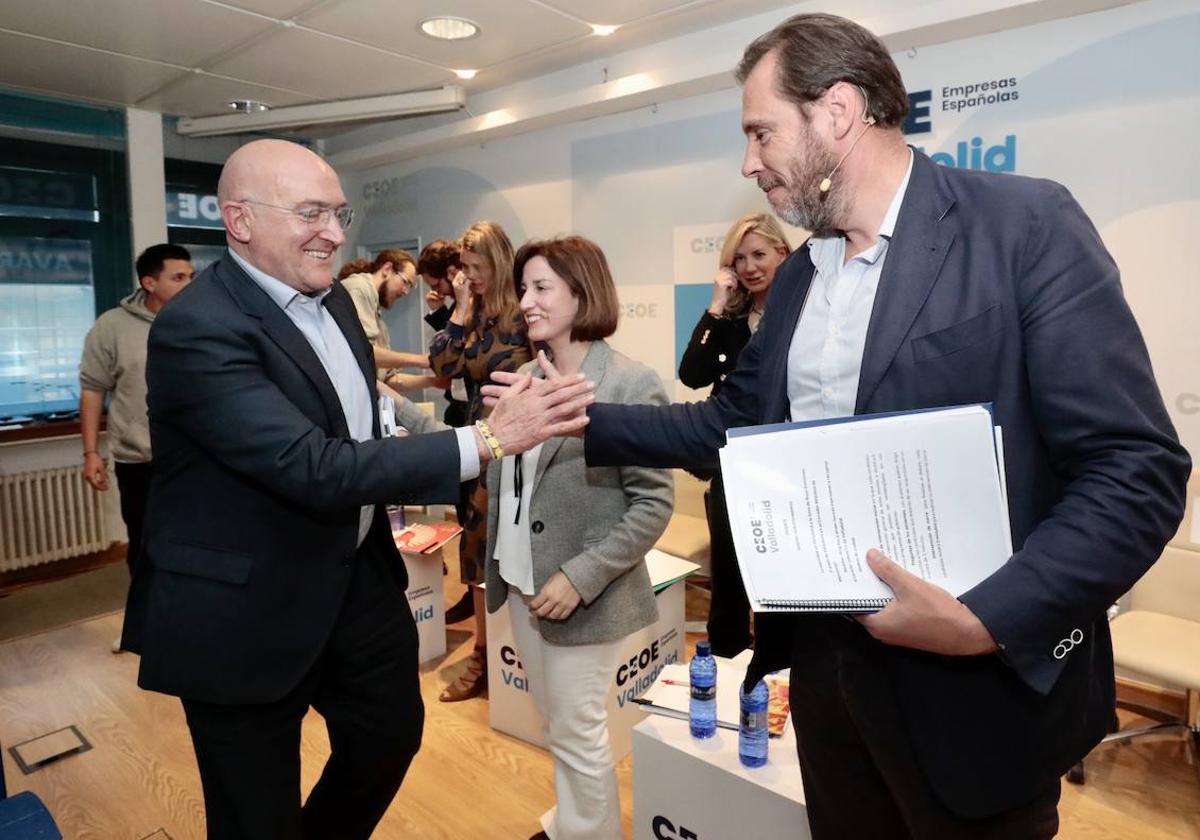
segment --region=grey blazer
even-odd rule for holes
[[[581,603],[565,621],[539,620],[540,635],[552,644],[577,645],[614,641],[650,624],[657,619],[657,609],[644,557],[663,533],[672,514],[674,498],[673,479],[669,470],[640,467],[586,467],[582,439],[556,437],[544,443],[531,487],[530,514],[534,585],[538,591],[555,571],[562,570],[581,596]],[[596,386],[596,401],[664,405],[669,402],[659,377],[648,367],[615,351],[602,340],[593,343],[580,369]],[[489,505],[486,578],[488,610],[494,612],[506,601],[509,585],[500,577],[499,562],[494,556],[498,514],[499,464],[493,464],[487,475]],[[520,369],[540,376],[536,361]]]
[[[544,444],[530,490],[530,518],[535,587],[539,590],[553,573],[561,569],[581,595],[582,602],[565,621],[539,621],[541,636],[554,644],[577,645],[614,641],[650,624],[657,619],[657,609],[644,558],[666,528],[674,505],[673,479],[669,470],[637,467],[586,467],[581,439],[553,438]],[[596,399],[602,402],[664,405],[669,403],[660,379],[651,369],[611,349],[604,341],[595,341],[584,360],[580,371],[596,384]],[[487,475],[489,499],[486,582],[488,611],[496,612],[507,599],[508,585],[499,575],[499,562],[493,559],[498,512],[499,464],[493,464]],[[420,434],[447,428],[404,400],[397,407],[397,421],[412,433]],[[520,370],[540,375],[536,362],[530,362]]]

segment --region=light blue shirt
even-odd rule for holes
[[[331,288],[309,296],[256,268],[231,249],[230,255],[285,313],[301,332],[320,361],[336,392],[352,439],[363,442],[373,438],[373,413],[376,409],[361,369],[345,336],[323,303]],[[481,469],[473,431],[466,428],[456,430],[460,453],[460,481],[476,477]],[[370,527],[374,512],[374,505],[365,505],[360,512],[358,544],[362,544]]]
[[[847,262],[845,258],[845,237],[812,238],[808,244],[815,271],[804,307],[789,348],[787,367],[787,391],[792,421],[803,421],[848,416],[854,413],[866,337],[878,286],[890,242],[912,171],[912,153],[910,149],[908,168],[881,223],[876,243]]]

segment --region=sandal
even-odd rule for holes
[[[466,666],[456,679],[442,691],[439,697],[440,702],[456,702],[466,700],[482,694],[487,688],[487,674],[486,649],[476,647],[466,661]]]

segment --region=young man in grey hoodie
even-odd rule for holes
[[[98,451],[100,419],[106,397],[110,393],[107,432],[120,498],[121,514],[128,530],[128,563],[131,575],[138,556],[146,501],[150,480],[151,454],[146,401],[145,366],[150,325],[159,309],[192,280],[194,274],[190,253],[179,245],[159,244],[146,249],[136,260],[139,288],[121,301],[120,305],[100,315],[86,337],[80,365],[80,410],[85,480],[99,492],[109,488],[106,464]]]

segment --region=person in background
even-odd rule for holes
[[[372,260],[364,257],[347,262],[342,265],[335,276],[335,280],[340,282],[352,275],[362,273],[371,273]]]
[[[99,430],[106,397],[112,395],[108,411],[107,435],[120,497],[120,511],[128,533],[127,563],[132,576],[139,557],[152,460],[146,401],[145,369],[149,328],[159,310],[194,278],[190,253],[182,246],[164,243],[149,247],[135,260],[139,286],[115,308],[101,314],[86,336],[80,364],[80,412],[84,478],[96,491],[106,491],[109,486],[106,464],[99,451]],[[114,652],[121,650],[119,642],[113,646]]]
[[[411,291],[416,281],[416,264],[409,253],[400,249],[387,249],[379,253],[373,260],[359,259],[346,264],[338,273],[338,279],[351,296],[359,320],[372,346],[379,379],[402,392],[410,392],[443,384],[433,376],[407,374],[395,369],[404,367],[427,368],[428,360],[423,354],[399,351],[391,349],[388,327],[382,313]]]
[[[734,370],[742,350],[759,325],[776,269],[792,251],[781,226],[772,215],[752,212],[735,221],[724,238],[718,271],[714,279],[711,303],[698,322],[680,362],[678,373],[681,383],[693,389],[712,385],[711,394],[717,395],[726,376]],[[705,500],[710,536],[711,598],[706,631],[714,654],[731,658],[752,644],[750,608],[734,550],[720,471],[701,471],[701,476],[713,475]]]
[[[426,296],[428,311],[423,319],[436,331],[444,330],[449,321],[455,305],[453,280],[462,269],[459,257],[459,246],[457,242],[439,239],[431,242],[421,250],[417,263],[417,273],[429,287]],[[447,404],[443,418],[447,425],[457,427],[467,424],[467,396],[464,380],[460,377],[451,380],[444,394]]]
[[[556,806],[540,818],[545,831],[533,836],[558,840],[610,840],[621,837],[617,780],[607,727],[607,696],[623,638],[657,620],[657,609],[644,558],[666,528],[673,509],[673,479],[668,469],[614,468],[587,469],[581,439],[555,438],[521,455],[507,456],[488,472],[487,607],[492,613],[508,603],[514,636],[535,702],[544,720],[554,767]],[[617,328],[619,304],[607,260],[599,247],[583,237],[569,237],[526,243],[516,254],[514,270],[530,341],[545,348],[559,374],[581,373],[596,384],[596,398],[610,402],[665,405],[668,400],[660,379],[650,368],[612,349],[605,341]],[[537,361],[521,369],[540,375]]]
[[[512,276],[514,255],[510,240],[502,228],[494,222],[484,221],[471,225],[461,236],[459,259],[463,270],[452,279],[455,304],[445,328],[434,337],[430,350],[430,364],[436,376],[462,379],[467,390],[467,422],[474,422],[486,416],[481,389],[497,371],[513,372],[532,358],[526,327],[519,305]],[[487,491],[483,480],[464,483],[462,506],[466,515],[460,523],[464,530],[459,549],[461,581],[471,587],[476,633],[475,647],[462,673],[439,695],[442,702],[454,702],[477,696],[487,688],[486,633],[483,612],[483,592],[478,586],[483,583],[487,532]]]
[[[428,243],[420,252],[417,263],[417,273],[429,287],[426,297],[428,311],[424,319],[436,332],[445,329],[455,304],[452,279],[461,271],[458,242],[439,239]],[[467,424],[467,395],[464,381],[462,377],[450,379],[443,395],[446,402],[443,419],[448,426],[459,427]],[[449,624],[461,623],[475,614],[475,599],[473,587],[467,586],[459,600],[445,609],[445,621]],[[466,500],[460,496],[455,506],[457,520],[461,523],[467,521]],[[447,567],[443,561],[443,574]]]

